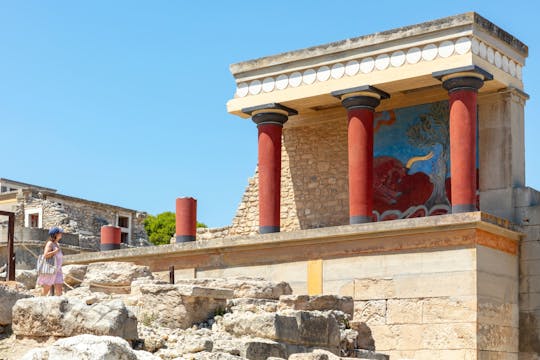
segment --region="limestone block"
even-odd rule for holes
[[[479,324],[486,325],[494,325],[515,327],[519,327],[519,305],[517,304],[504,303],[502,304],[480,298],[478,301],[478,309],[477,320]]]
[[[395,288],[391,297],[404,298],[438,297],[453,296],[464,296],[476,294],[476,275],[475,271],[458,271],[454,272],[449,272],[403,275],[395,276],[393,280]]]
[[[39,337],[48,337],[52,336],[63,337],[68,337],[83,334],[118,336],[130,340],[137,339],[137,320],[132,312],[128,310],[121,300],[114,300],[88,305],[79,299],[63,297],[40,297],[19,300],[13,308],[13,333],[18,336]]]
[[[339,296],[335,295],[319,295],[315,296],[303,295],[284,295],[279,297],[279,303],[278,308],[283,309],[304,310],[309,311],[316,310],[323,311],[336,310],[341,311],[351,316],[352,319],[354,304],[352,297]]]
[[[535,239],[531,239],[527,238],[526,240],[521,243],[520,250],[520,254],[521,260],[540,260],[540,242]],[[531,227],[526,227],[529,228]]]
[[[213,351],[220,352],[224,352],[232,354],[238,354],[238,355],[251,360],[265,360],[270,356],[281,358],[287,358],[287,352],[286,347],[278,342],[266,339],[254,338],[241,338],[243,339],[223,340],[215,341]]]
[[[492,351],[483,351],[479,350],[478,353],[478,360],[534,360],[538,360],[538,353],[531,354],[531,358],[526,355],[521,353],[494,352]]]
[[[130,293],[130,286],[132,281],[138,278],[153,278],[152,274],[147,266],[142,266],[127,262],[97,262],[88,265],[84,279],[81,285],[89,287],[94,291],[98,291],[108,293]]]
[[[422,309],[423,303],[422,299],[390,299],[387,301],[386,318],[386,324],[422,324]]]
[[[328,351],[317,349],[310,353],[299,353],[293,354],[287,359],[292,360],[340,360],[341,358],[332,353]]]
[[[458,359],[463,360],[477,360],[476,350],[472,349],[463,349],[441,350],[433,350],[419,350],[397,351],[386,351],[385,353],[389,355],[390,359],[415,360],[454,360]]]
[[[249,335],[286,343],[314,347],[319,346],[337,349],[340,343],[340,334],[338,324],[333,315],[328,313],[297,311],[290,311],[286,313],[249,313],[225,314],[222,320],[222,324],[225,331],[237,336]]]
[[[292,290],[289,284],[285,282],[274,282],[266,280],[262,278],[232,277],[234,278],[208,278],[186,279],[181,279],[176,283],[179,284],[196,285],[208,288],[217,288],[230,289],[234,291],[234,297],[239,298],[243,297],[250,298],[273,299],[277,300],[282,295],[287,295],[292,294]]]
[[[478,284],[477,294],[480,297],[493,299],[491,300],[502,303],[517,303],[518,301],[519,284],[516,278],[493,274],[479,271],[477,274]]]
[[[232,312],[243,312],[247,311],[254,312],[259,312],[263,311],[268,312],[276,312],[278,308],[278,301],[275,300],[265,299],[238,298],[227,300],[227,308]]]
[[[354,288],[354,300],[369,300],[382,299],[393,298],[395,295],[395,286],[394,279],[390,278],[365,278],[361,279],[355,279]]]
[[[478,350],[507,352],[517,352],[519,345],[519,331],[517,327],[513,327],[494,325],[490,325],[480,324],[478,328]]]
[[[501,276],[510,277],[517,279],[519,275],[518,272],[518,258],[516,255],[510,254],[490,248],[483,246],[477,246],[477,270],[479,271]]]
[[[133,360],[159,360],[160,358],[155,356],[148,352],[132,350],[128,342],[118,337],[108,336],[98,336],[85,334],[58,340],[49,347],[33,349],[22,358],[24,360],[45,360],[49,359],[62,360],[71,360],[75,359],[96,360],[118,359]]]
[[[533,206],[516,208],[516,220],[519,224],[528,225],[540,225],[540,205],[535,205]]]
[[[23,284],[24,285],[26,289],[34,289],[36,285],[37,279],[37,271],[35,270],[16,270],[16,272],[15,281],[16,281]]]
[[[440,350],[451,349],[472,349],[476,347],[476,323],[450,323],[448,324],[430,324],[424,325],[421,331],[422,335],[423,333],[421,347],[416,349],[436,349]]]
[[[387,309],[386,300],[373,300],[369,301],[354,301],[354,313],[353,320],[359,322],[363,322],[369,325],[382,325],[386,324]]]
[[[515,207],[527,207],[532,205],[536,205],[540,204],[540,192],[532,188],[528,187],[515,187],[514,190],[515,203]]]
[[[157,325],[172,328],[180,328],[184,329],[213,317],[216,312],[225,310],[226,305],[226,301],[223,296],[231,293],[224,294],[221,289],[207,289],[197,286],[180,285],[158,284],[145,284],[140,286],[138,290],[140,295],[138,299],[139,311],[139,320],[146,325]],[[213,292],[220,298],[214,298],[210,296]],[[203,296],[194,295],[198,294]]]
[[[62,267],[62,269],[64,276],[64,282],[68,285],[73,287],[78,286],[83,282],[86,274],[87,265],[82,265],[74,264],[72,265],[66,265]]]
[[[0,325],[8,325],[12,323],[12,310],[14,306],[19,299],[24,299],[33,296],[25,291],[25,287],[21,284],[16,282],[0,282]]]
[[[474,322],[476,320],[477,312],[477,304],[475,296],[469,296],[467,297],[454,297],[432,298],[424,299],[422,303],[422,322],[426,324],[433,323],[470,322]]]

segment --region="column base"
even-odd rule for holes
[[[358,215],[360,216],[350,216],[350,224],[360,224],[372,222],[372,218],[368,216],[362,216]]]
[[[104,251],[115,250],[120,249],[120,244],[115,244],[112,243],[108,244],[100,244],[100,251]]]
[[[178,243],[191,242],[196,240],[196,236],[192,235],[177,235],[176,238],[176,243]]]
[[[476,206],[475,204],[462,204],[460,205],[452,205],[452,211],[453,215],[455,213],[474,212],[477,211]]]
[[[259,232],[260,234],[273,233],[280,232],[280,226],[260,226],[259,228]]]

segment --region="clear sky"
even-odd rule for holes
[[[117,205],[156,214],[165,211],[174,211],[175,197],[192,196],[198,199],[198,219],[212,227],[229,225],[257,162],[257,132],[254,123],[227,114],[225,105],[235,92],[235,82],[228,68],[229,64],[472,11],[476,11],[528,45],[530,54],[523,71],[525,91],[532,96],[526,105],[526,159],[527,185],[540,190],[540,83],[540,33],[538,25],[540,2],[536,0],[516,1],[433,1],[280,1],[8,1],[0,0],[0,177],[51,187],[64,194]]]

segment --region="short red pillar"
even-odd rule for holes
[[[100,247],[101,251],[106,251],[111,250],[120,249],[121,239],[121,231],[120,227],[116,226],[109,225],[101,226],[101,238]]]
[[[443,86],[449,93],[449,111],[450,153],[451,183],[451,195],[452,213],[476,211],[476,203],[477,181],[476,176],[477,140],[477,90],[482,87],[485,79],[493,79],[490,74],[474,66],[469,72],[458,69],[442,75]]]
[[[335,92],[331,94],[341,99],[343,106],[347,109],[348,119],[348,165],[349,187],[349,210],[350,224],[356,224],[370,222],[372,218],[373,202],[373,125],[374,111],[382,99],[388,98],[389,94],[370,86],[364,86]]]
[[[181,198],[176,198],[176,243],[195,241],[196,239],[196,226],[197,222],[196,218],[197,210],[197,200],[193,198],[189,197],[185,197]]]
[[[278,104],[268,104],[251,108],[243,109],[243,112],[252,116],[252,120],[257,124],[258,130],[258,165],[259,187],[259,232],[262,234],[267,233],[280,232],[280,199],[281,195],[280,191],[281,185],[281,140],[283,124],[288,120],[288,116],[298,114],[295,110],[283,106]]]

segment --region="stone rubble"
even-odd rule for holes
[[[64,272],[82,280],[70,282],[75,288],[58,297],[30,297],[20,284],[15,292],[24,298],[13,303],[13,317],[6,325],[10,324],[14,335],[20,338],[62,338],[50,346],[32,350],[24,359],[67,359],[68,344],[79,344],[70,358],[107,359],[107,352],[123,359],[152,359],[175,360],[200,359],[247,359],[251,360],[282,359],[344,359],[348,358],[389,359],[386,355],[374,353],[372,338],[366,340],[361,336],[369,335],[361,325],[352,322],[354,304],[351,297],[327,295],[315,296],[293,295],[289,283],[273,282],[258,278],[241,277],[226,279],[181,279],[174,285],[155,279],[147,268],[129,263],[110,263],[71,266]],[[86,352],[94,347],[100,352],[86,358]],[[133,349],[124,347],[130,340]]]

